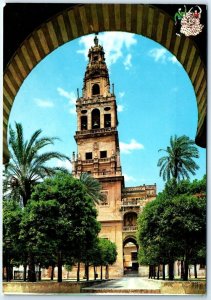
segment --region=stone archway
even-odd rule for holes
[[[138,269],[139,267],[137,255],[138,255],[138,245],[135,237],[128,235],[123,241],[123,261],[124,275],[137,275],[138,273]]]
[[[168,14],[156,6],[145,4],[76,4],[69,7],[55,15],[35,29],[23,42],[17,49],[8,63],[4,71],[3,84],[3,150],[4,162],[8,161],[7,134],[8,121],[11,109],[16,95],[24,80],[35,66],[45,57],[60,46],[76,38],[84,35],[101,31],[124,31],[139,34],[149,38],[159,43],[176,56],[183,66],[187,73],[193,85],[197,99],[198,113],[198,126],[196,136],[196,143],[202,147],[206,147],[206,109],[207,87],[206,68],[196,45],[192,39],[182,36],[177,38],[175,31],[173,17]]]

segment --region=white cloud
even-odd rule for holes
[[[54,107],[54,103],[51,101],[38,98],[35,98],[34,100],[37,105],[37,106],[42,107],[49,108]]]
[[[134,150],[137,150],[144,149],[144,148],[143,144],[138,143],[135,139],[131,139],[130,143],[126,144],[128,143],[120,142],[120,149],[122,153],[129,154]]]
[[[124,56],[123,53],[123,48],[125,51],[129,51],[131,46],[137,43],[137,41],[134,34],[123,32],[103,32],[105,33],[100,33],[98,37],[99,41],[99,44],[103,46],[106,54],[106,60],[107,66],[111,66],[112,64],[116,63],[118,59]],[[88,59],[87,56],[89,48],[94,45],[93,41],[94,37],[93,35],[86,35],[88,36],[84,36],[80,39],[79,44],[83,46],[83,50],[82,48],[76,52],[84,55],[86,60]],[[129,60],[128,63],[131,61],[132,55],[131,57],[127,54],[126,58]]]
[[[125,67],[126,71],[127,70],[131,69],[129,68],[132,67],[131,58],[132,60],[132,55],[131,54],[127,54],[127,55],[123,63]]]
[[[171,62],[171,63],[180,65],[180,64],[176,57],[167,51],[166,49],[162,48],[152,48],[148,53],[148,55],[152,57],[152,59],[153,57],[155,62],[159,62],[164,63]]]
[[[118,112],[122,112],[124,110],[124,106],[120,104],[117,105],[117,110]]]
[[[180,66],[180,62],[177,60],[176,56],[172,55],[168,57],[168,60],[174,64],[179,64]]]
[[[57,167],[60,167],[65,168],[69,171],[71,172],[72,170],[72,165],[70,161],[66,160],[65,161],[57,160],[57,164],[56,162]]]
[[[77,108],[73,107],[69,109],[69,113],[72,114],[76,115],[76,109]]]
[[[154,58],[155,62],[162,61],[160,62],[165,62],[167,58],[166,53],[167,55],[167,51],[163,48],[154,48],[149,51],[149,55]]]
[[[123,174],[124,178],[126,182],[136,182],[136,179],[132,176],[125,174]]]
[[[59,88],[58,86],[57,91],[59,94],[61,96],[67,99],[68,101],[69,107],[70,105],[69,113],[72,114],[76,114],[76,106],[75,108],[76,100],[77,99],[75,93],[71,91],[69,92],[60,87]]]
[[[123,98],[125,94],[125,92],[119,92],[119,98]]]
[[[64,97],[69,100],[70,105],[71,104],[75,104],[76,102],[76,96],[74,92],[70,91],[71,92],[66,91],[62,88],[58,87],[57,89],[57,93],[58,92],[60,96]]]

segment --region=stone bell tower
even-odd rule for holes
[[[89,60],[85,72],[82,97],[78,97],[76,102],[77,120],[77,130],[75,135],[75,139],[77,144],[77,154],[73,153],[72,162],[72,172],[74,176],[79,177],[81,173],[86,172],[90,173],[102,183],[102,191],[105,195],[105,202],[98,204],[98,219],[101,223],[102,228],[100,233],[100,237],[106,238],[116,243],[118,255],[116,263],[110,269],[114,277],[118,277],[123,275],[123,260],[122,237],[122,228],[123,224],[121,210],[121,192],[124,185],[124,178],[122,175],[120,160],[119,141],[117,127],[118,124],[116,99],[114,92],[114,85],[111,92],[108,70],[105,60],[105,55],[103,47],[99,44],[97,35],[94,39],[94,44],[89,50],[88,56]]]

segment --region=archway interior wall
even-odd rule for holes
[[[138,254],[138,246],[135,237],[128,236],[128,237],[124,239],[123,244],[123,253],[124,261],[123,259],[124,269],[124,274],[125,274],[132,272],[138,272],[138,262],[137,258]]]
[[[187,73],[193,85],[197,99],[198,111],[198,124],[197,135],[200,137],[205,124],[206,116],[206,89],[207,85],[206,76],[206,71],[198,50],[192,40],[183,36],[178,38],[175,33],[173,18],[154,6],[141,4],[83,4],[73,6],[61,12],[44,23],[31,34],[19,47],[7,66],[4,73],[3,83],[4,87],[3,92],[3,146],[5,162],[8,158],[7,137],[7,131],[9,115],[16,95],[24,80],[33,69],[42,59],[60,46],[74,39],[85,35],[102,31],[121,31],[139,34],[154,40],[162,45],[176,56],[183,66]]]

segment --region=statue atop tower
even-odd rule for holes
[[[94,39],[94,42],[95,46],[98,46],[98,42],[97,33]]]

